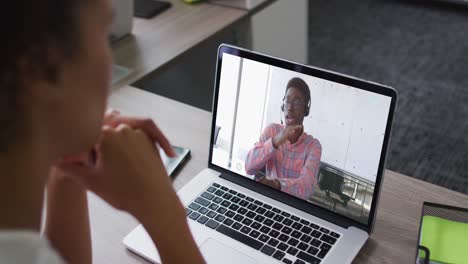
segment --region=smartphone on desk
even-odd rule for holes
[[[172,5],[170,2],[154,0],[134,0],[134,16],[136,17],[148,19],[152,18],[170,8]]]
[[[173,149],[176,154],[176,157],[172,158],[168,157],[160,147],[160,155],[164,165],[168,174],[168,175],[172,177],[175,171],[181,167],[190,157],[190,151],[189,149],[177,146],[172,146]]]

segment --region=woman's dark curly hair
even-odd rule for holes
[[[84,2],[90,2],[83,0],[11,0],[2,2],[2,14],[0,18],[0,33],[2,37],[0,44],[0,121],[2,125],[0,131],[0,152],[7,150],[13,141],[19,139],[22,132],[21,121],[23,107],[20,101],[20,94],[22,90],[25,74],[31,74],[50,81],[55,81],[60,66],[64,61],[72,59],[77,52],[80,38],[79,14]],[[28,67],[27,73],[23,68],[25,62]]]

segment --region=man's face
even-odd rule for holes
[[[286,125],[290,126],[291,125],[302,125],[305,114],[305,111],[307,106],[307,102],[304,96],[299,89],[294,87],[290,87],[287,91],[283,102],[284,106],[284,114]]]

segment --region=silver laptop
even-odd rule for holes
[[[351,263],[365,243],[373,229],[384,170],[384,166],[397,99],[396,91],[388,87],[332,72],[291,62],[227,45],[221,45],[218,50],[211,140],[208,167],[177,193],[186,208],[187,218],[192,234],[207,263],[253,263]],[[122,241],[129,249],[154,262],[160,262],[158,252],[141,224]],[[285,129],[291,131],[286,140],[281,135]],[[215,131],[219,132],[215,142]]]

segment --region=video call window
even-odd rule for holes
[[[297,197],[366,224],[368,220],[391,101],[389,97],[310,76],[225,53],[222,60],[218,99],[216,123],[217,136],[213,145],[212,163],[219,166]]]

